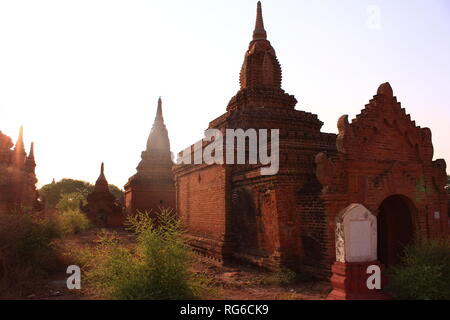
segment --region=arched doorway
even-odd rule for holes
[[[378,221],[378,258],[384,265],[389,266],[395,265],[399,263],[404,247],[413,240],[414,232],[413,216],[414,216],[416,208],[410,199],[401,195],[394,195],[385,199],[381,204],[379,208]]]

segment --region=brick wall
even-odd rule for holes
[[[154,182],[148,182],[150,183],[136,186],[133,186],[126,190],[125,195],[125,202],[128,213],[133,213],[137,211],[151,211],[154,213],[160,212],[159,208],[169,208],[176,209],[175,192],[175,188],[174,184],[158,184]]]
[[[191,242],[197,249],[218,259],[223,259],[223,254],[227,224],[226,220],[228,207],[227,198],[227,171],[225,167],[220,165],[206,166],[197,165],[179,174],[176,179],[177,193],[177,212],[183,220],[191,238]]]

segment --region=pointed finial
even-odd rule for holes
[[[377,94],[382,95],[389,97],[393,97],[393,90],[389,82],[387,82],[380,85],[377,91]]]
[[[101,166],[100,174],[96,182],[96,185],[100,184],[104,184],[106,183],[107,185],[106,179],[104,173],[104,164],[102,161]]]
[[[264,25],[262,11],[262,6],[260,1],[258,1],[257,6],[257,14],[255,26],[255,29],[253,33],[253,40],[266,40],[267,38],[267,34],[264,28]]]
[[[17,149],[17,145],[23,146],[23,127],[21,124],[19,131],[18,140],[17,138],[16,147]]]
[[[25,161],[25,164],[26,166],[30,172],[34,172],[34,170],[36,166],[36,164],[34,156],[34,142],[31,142],[31,144],[29,154]]]
[[[34,158],[34,142],[31,142],[29,154],[29,158]]]
[[[159,97],[158,102],[157,112],[156,114],[155,121],[163,121],[162,108],[162,101],[161,97]]]
[[[23,140],[23,126],[21,126],[20,129],[18,138],[14,148],[14,162],[17,167],[21,167],[24,165],[26,158],[26,153]]]
[[[30,166],[34,167],[36,165],[34,155],[34,142],[31,142],[29,154],[27,160],[27,164]]]
[[[101,171],[99,176],[95,184],[94,191],[102,191],[102,192],[110,190],[108,188],[108,183],[105,177],[104,172],[104,164],[102,161],[101,166]]]

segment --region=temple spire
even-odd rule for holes
[[[20,128],[19,133],[17,141],[15,145],[15,149],[18,150],[18,149],[22,149],[24,150],[23,133],[23,126],[20,126]]]
[[[23,139],[23,126],[21,126],[19,131],[19,135],[16,143],[14,149],[14,162],[17,167],[22,167],[24,164],[26,158],[26,154]]]
[[[31,142],[30,149],[28,157],[28,159],[32,160],[31,159],[35,160],[34,159],[34,142]]]
[[[31,144],[29,154],[25,161],[26,163],[26,167],[30,172],[34,172],[36,165],[36,164],[34,156],[34,142],[31,142]]]
[[[262,11],[261,2],[258,2],[255,29],[253,33],[253,38],[246,53],[240,74],[240,88],[242,89],[259,87],[263,86],[269,88],[279,90],[281,89],[281,84],[282,74],[281,67],[276,56],[275,50],[267,39],[267,35],[264,26]]]
[[[108,184],[104,174],[104,164],[102,161],[101,166],[100,174],[96,182],[94,189],[96,191],[109,191]]]
[[[262,6],[260,1],[258,1],[257,6],[257,14],[255,26],[255,29],[253,33],[253,40],[266,40],[267,38],[267,34],[264,28],[264,25],[262,11]]]
[[[164,119],[163,121],[162,108],[162,101],[161,97],[159,97],[158,102],[157,112],[156,114],[155,121],[162,121],[163,123]]]
[[[170,144],[167,129],[164,123],[162,108],[162,100],[159,96],[157,109],[155,119],[147,141],[147,145],[146,152],[155,151],[153,150],[158,150],[158,153],[162,152],[167,153],[170,158]]]

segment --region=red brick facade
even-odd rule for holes
[[[330,155],[320,154],[316,157],[317,176],[323,187],[320,199],[324,205],[324,213],[329,223],[323,226],[326,230],[321,241],[326,242],[328,251],[326,260],[332,261],[334,257],[334,220],[341,210],[351,203],[360,203],[370,210],[378,219],[379,258],[385,263],[393,263],[395,259],[389,251],[399,243],[383,243],[401,235],[408,229],[412,230],[409,235],[405,234],[403,241],[417,233],[426,238],[449,234],[447,198],[445,187],[447,179],[446,164],[443,159],[433,160],[433,148],[430,129],[418,127],[398,102],[389,83],[380,85],[377,93],[356,118],[349,124],[347,116],[342,116],[338,122],[337,154]],[[402,218],[398,216],[403,211],[409,211],[409,217]],[[382,215],[387,209],[393,211],[386,217]]]
[[[0,130],[0,214],[6,213],[27,211],[39,209],[40,205],[36,188],[37,179],[35,173],[35,169],[36,165],[34,157],[34,147],[32,142],[29,155],[26,154],[23,141],[23,129],[21,128],[17,142],[14,146],[10,137],[6,136]]]
[[[172,167],[173,164],[170,149],[170,144],[162,113],[162,102],[160,97],[154,123],[147,142],[147,147],[141,156],[142,159],[137,168],[137,173],[130,178],[124,187],[125,191],[125,205],[127,214],[133,214],[137,211],[148,211],[152,210],[155,214],[161,208],[175,208],[175,188]]]
[[[220,260],[235,259],[251,262],[272,269],[284,266],[297,270],[308,270],[321,277],[329,277],[335,257],[334,219],[340,211],[355,202],[363,204],[376,215],[384,200],[395,194],[404,198],[403,209],[414,215],[411,223],[423,234],[430,237],[448,233],[447,200],[444,190],[445,160],[432,161],[433,153],[430,130],[418,128],[396,101],[389,84],[383,84],[374,98],[350,125],[344,117],[339,120],[339,135],[320,132],[323,123],[313,114],[295,110],[296,99],[281,89],[281,68],[264,28],[260,3],[258,3],[256,26],[240,74],[240,90],[229,102],[226,113],[211,122],[208,127],[218,129],[225,135],[226,129],[280,129],[279,154],[280,158],[279,171],[276,175],[264,176],[259,173],[261,165],[203,164],[179,164],[174,167],[177,198],[177,211],[184,220],[191,243],[198,251]],[[396,201],[388,201],[385,206],[389,212]],[[191,160],[194,160],[194,146],[191,146]],[[390,230],[386,238],[396,231]]]
[[[263,24],[261,10],[259,5],[256,25],[253,38],[246,53],[240,75],[241,90],[229,101],[226,113],[210,123],[209,128],[216,128],[225,133],[225,129],[280,129],[280,170],[276,176],[260,176],[260,165],[180,165],[175,167],[177,190],[177,211],[184,218],[195,246],[206,253],[220,259],[230,257],[248,261],[261,265],[275,268],[282,264],[295,266],[302,255],[304,248],[299,238],[301,234],[300,217],[295,209],[303,196],[302,190],[320,189],[314,175],[314,156],[321,151],[335,152],[336,135],[319,132],[323,124],[315,115],[301,111],[295,110],[296,99],[281,89],[281,68],[273,48],[267,39]]]

